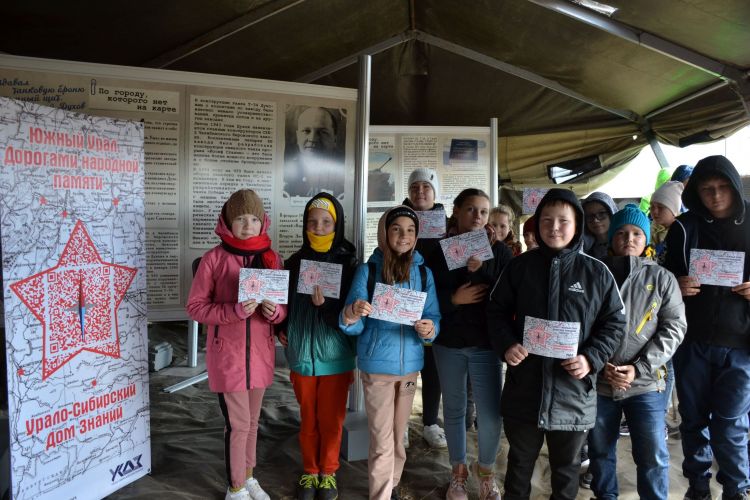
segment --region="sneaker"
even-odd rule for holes
[[[624,421],[620,424],[619,431],[619,435],[622,436],[630,436],[629,428],[627,422],[628,421]]]
[[[466,487],[466,483],[468,476],[468,470],[466,464],[460,464],[453,466],[451,478],[446,494],[446,500],[468,500],[468,495]]]
[[[269,495],[262,489],[257,480],[253,477],[246,479],[245,484],[245,488],[248,492],[252,500],[270,500]]]
[[[337,483],[335,474],[328,475],[326,474],[320,476],[320,480],[318,484],[318,488],[316,500],[336,500],[338,497]]]
[[[439,449],[447,447],[447,443],[444,430],[437,424],[434,424],[429,426],[425,426],[423,430],[423,437],[430,447],[434,449]]]
[[[301,475],[298,482],[297,495],[297,500],[314,500],[316,496],[319,483],[318,475],[305,473]]]
[[[587,452],[588,450],[587,446],[585,446],[581,449],[580,458],[580,466],[582,469],[588,467],[589,463],[590,465],[590,460]]]
[[[233,493],[228,487],[225,500],[253,500],[249,493],[247,489],[244,487]]]
[[[583,488],[587,489],[591,489],[591,483],[593,479],[593,475],[591,472],[587,471],[585,473],[580,475],[579,481],[579,485]]]
[[[705,491],[696,489],[691,486],[686,492],[682,500],[712,500],[712,497],[710,491]]]
[[[410,444],[409,439],[409,431],[408,427],[407,427],[404,433],[403,440],[403,445],[405,449],[408,449]]]
[[[493,471],[488,472],[480,470],[479,464],[477,462],[473,462],[471,466],[472,473],[478,481],[479,487],[479,500],[500,500],[500,492],[495,480],[495,476]]]

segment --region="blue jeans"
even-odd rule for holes
[[[676,374],[675,379],[682,422],[680,428],[684,458],[682,466],[684,475],[692,487],[700,491],[708,491],[711,475],[709,471],[715,455],[718,466],[717,480],[722,486],[725,497],[750,488],[750,480],[748,476],[748,413],[750,409],[750,350],[715,346],[699,342],[683,341],[673,359]]]
[[[453,348],[433,344],[433,352],[438,370],[443,398],[443,408],[446,438],[451,465],[466,463],[466,429],[467,377],[470,378],[476,409],[478,428],[478,463],[485,468],[493,468],[499,448],[502,424],[500,412],[500,399],[502,387],[500,362],[494,351],[477,347]]]
[[[668,498],[669,489],[668,473],[669,456],[665,439],[665,417],[663,403],[664,397],[661,392],[653,391],[617,401],[609,397],[597,395],[597,414],[595,427],[589,431],[589,470],[593,476],[591,487],[597,499],[616,499],[619,495],[616,470],[616,448],[619,435],[619,428],[623,412],[628,423],[632,445],[632,453],[637,471],[637,490],[640,498],[659,500]]]
[[[663,392],[664,398],[664,407],[665,413],[668,412],[672,397],[672,393],[675,384],[674,379],[674,368],[672,358],[665,364],[666,368],[666,372],[665,391]]]

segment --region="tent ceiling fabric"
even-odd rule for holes
[[[647,142],[642,134],[650,129],[660,141],[672,144],[723,137],[750,122],[747,109],[750,93],[747,77],[750,61],[750,1],[738,0],[606,0],[618,10],[609,20],[638,35],[647,34],[724,65],[734,82],[646,120],[642,117],[723,81],[720,76],[556,11],[553,6],[569,3],[539,0],[374,0],[363,2],[348,0],[190,0],[111,2],[77,2],[74,10],[68,3],[10,0],[0,6],[5,28],[0,33],[0,50],[9,54],[294,81],[337,63],[344,64],[362,52],[377,46],[372,65],[371,123],[379,125],[438,125],[487,126],[491,117],[499,118],[499,135],[508,138],[501,153],[503,179],[518,183],[542,181],[546,163],[595,154],[620,161]],[[358,72],[355,64],[319,76],[313,83],[356,88]],[[624,111],[619,116],[606,111],[610,108]],[[569,96],[585,96],[585,103]]]

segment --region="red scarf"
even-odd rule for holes
[[[222,241],[228,245],[239,250],[247,252],[260,253],[266,269],[275,269],[277,266],[276,254],[270,249],[271,245],[271,240],[267,233],[241,240],[236,238],[230,234],[221,235]]]

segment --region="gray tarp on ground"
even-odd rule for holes
[[[373,53],[371,123],[378,125],[428,125],[487,126],[491,117],[499,117],[499,136],[508,137],[500,151],[503,181],[521,184],[543,177],[546,163],[600,154],[605,167],[618,165],[647,143],[643,131],[650,126],[656,137],[664,143],[722,138],[749,122],[742,101],[750,98],[746,76],[750,63],[750,2],[743,0],[611,0],[604,2],[618,8],[612,17],[600,19],[617,22],[638,44],[558,12],[576,6],[563,0],[249,0],[192,0],[109,2],[51,2],[9,0],[0,6],[4,26],[0,33],[0,50],[12,54],[293,81],[297,80],[356,88],[358,75],[356,64],[333,70],[363,52]],[[588,104],[508,73],[508,66],[497,65],[512,65],[512,72],[526,71],[588,99]],[[644,121],[651,112],[728,79],[736,82]],[[629,119],[604,111],[601,107],[623,111]]]

